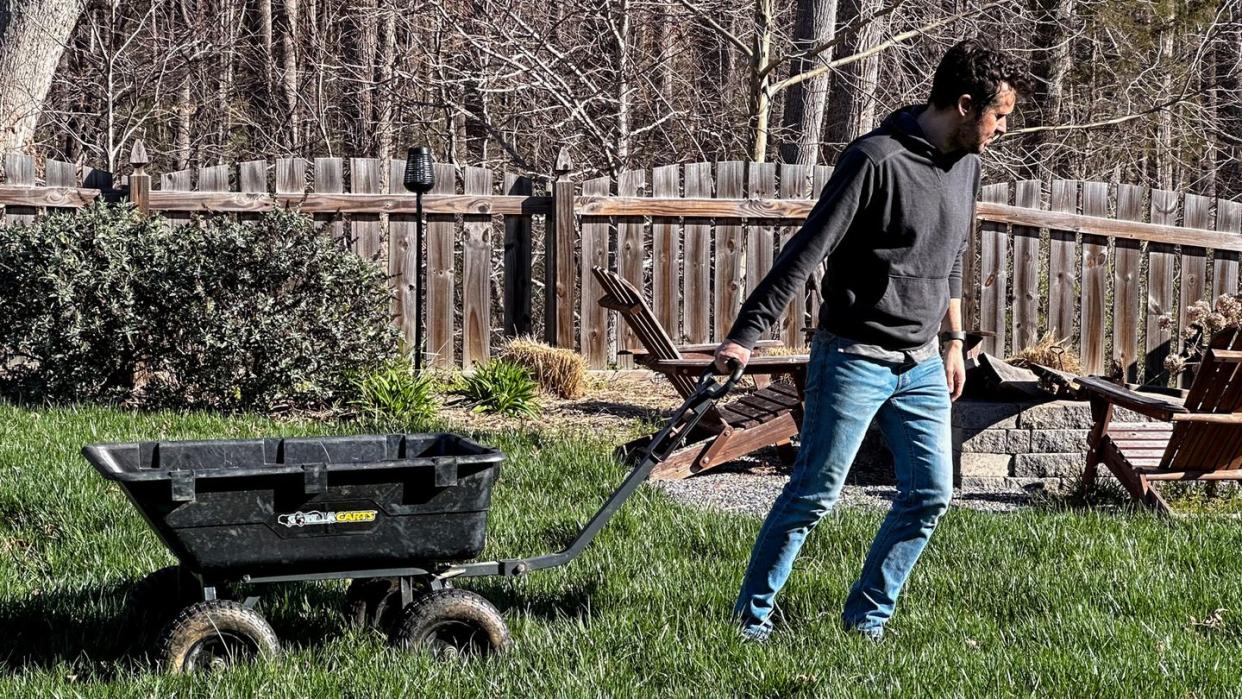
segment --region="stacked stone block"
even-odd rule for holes
[[[998,402],[963,399],[954,404],[952,426],[955,484],[975,489],[1004,489],[1038,487],[1057,489],[1076,486],[1085,465],[1088,437],[1092,423],[1089,404],[1084,401]],[[877,427],[873,425],[861,447],[850,477],[850,482],[862,484],[892,484],[894,480],[891,456]],[[1114,407],[1114,422],[1145,422],[1149,419],[1123,408]],[[1100,478],[1112,478],[1106,469],[1100,469]]]

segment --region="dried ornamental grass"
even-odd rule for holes
[[[514,362],[528,369],[542,390],[566,399],[579,399],[586,393],[586,362],[581,355],[570,349],[553,347],[529,338],[514,338],[499,355],[504,359]]]
[[[754,356],[781,356],[810,355],[810,349],[806,346],[792,346],[784,344],[756,349]],[[773,376],[772,380],[778,383],[793,385],[794,381],[792,375],[786,373]]]
[[[783,356],[808,355],[810,351],[807,346],[791,346],[783,344],[778,346],[766,347],[756,351],[756,356]]]
[[[1074,350],[1066,345],[1068,339],[1058,339],[1051,333],[1045,333],[1035,344],[1023,348],[1010,357],[1006,358],[1006,362],[1016,367],[1027,368],[1034,364],[1037,364],[1070,373],[1076,374],[1081,371],[1081,364],[1079,358]]]

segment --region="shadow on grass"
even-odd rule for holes
[[[642,419],[659,420],[665,411],[630,404],[597,400],[585,400],[561,405],[561,411],[582,414],[602,414],[627,419]]]
[[[45,592],[22,598],[0,600],[0,627],[7,631],[0,635],[0,660],[11,673],[30,667],[47,668],[65,662],[78,668],[78,681],[106,681],[114,675],[122,661],[137,660],[137,649],[131,647],[134,637],[121,611],[133,581]]]
[[[591,602],[600,588],[600,581],[595,578],[565,583],[550,590],[531,591],[529,587],[518,584],[494,588],[486,591],[486,596],[502,613],[516,611],[537,619],[551,622],[568,619],[587,620],[597,617],[600,609]]]
[[[132,598],[139,588],[137,579],[105,584],[49,591],[0,601],[0,627],[7,631],[0,635],[0,664],[11,674],[30,668],[45,669],[65,663],[73,667],[77,682],[108,682],[124,670],[140,672],[159,672],[153,651],[166,620],[157,612],[151,614],[145,600]],[[248,594],[260,595],[260,611],[272,626],[285,649],[320,646],[345,632],[343,590],[319,584],[306,583],[239,589],[239,600]]]

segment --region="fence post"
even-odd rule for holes
[[[532,262],[531,215],[504,216],[504,334],[511,337],[526,335],[530,332],[531,318],[531,268]],[[506,172],[503,183],[503,191],[505,195],[530,197],[533,191],[531,178]]]
[[[551,346],[574,347],[573,307],[574,273],[574,182],[570,179],[569,172],[572,166],[567,147],[563,147],[557,157],[555,168],[556,177],[552,187],[553,213],[548,221],[545,243],[545,340]]]
[[[131,148],[130,161],[133,171],[129,179],[129,198],[135,205],[140,214],[145,217],[149,214],[150,176],[146,173],[145,168],[149,161],[143,139],[137,139]]]

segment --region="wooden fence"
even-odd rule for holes
[[[740,304],[770,266],[781,245],[793,234],[831,173],[831,167],[730,161],[666,166],[575,182],[567,159],[558,160],[555,176],[538,178],[437,164],[437,188],[423,199],[427,225],[425,254],[412,250],[414,197],[399,190],[401,162],[390,162],[389,192],[380,187],[382,160],[371,158],[257,161],[162,174],[155,189],[139,155],[126,192],[141,206],[179,220],[195,213],[245,213],[290,206],[314,216],[359,253],[387,266],[394,287],[393,316],[409,335],[413,321],[413,266],[423,261],[426,277],[426,349],[437,364],[468,367],[487,358],[504,335],[534,333],[558,345],[579,348],[593,368],[611,365],[633,340],[596,302],[601,293],[589,271],[594,264],[609,266],[645,290],[656,314],[673,337],[689,343],[714,342],[725,334]],[[1242,206],[1237,202],[1101,182],[1054,181],[1050,187],[1027,181],[984,187],[966,275],[968,326],[991,332],[984,349],[1001,356],[1034,342],[1045,332],[1071,339],[1090,374],[1122,367],[1131,381],[1155,376],[1177,332],[1159,328],[1156,318],[1170,311],[1181,328],[1191,302],[1238,291],[1238,255],[1242,250]],[[8,221],[26,222],[41,209],[74,208],[109,193],[107,175],[48,160],[42,186],[36,186],[34,160],[8,155],[0,198]],[[805,295],[794,300],[772,335],[798,346],[818,310],[814,280]]]

